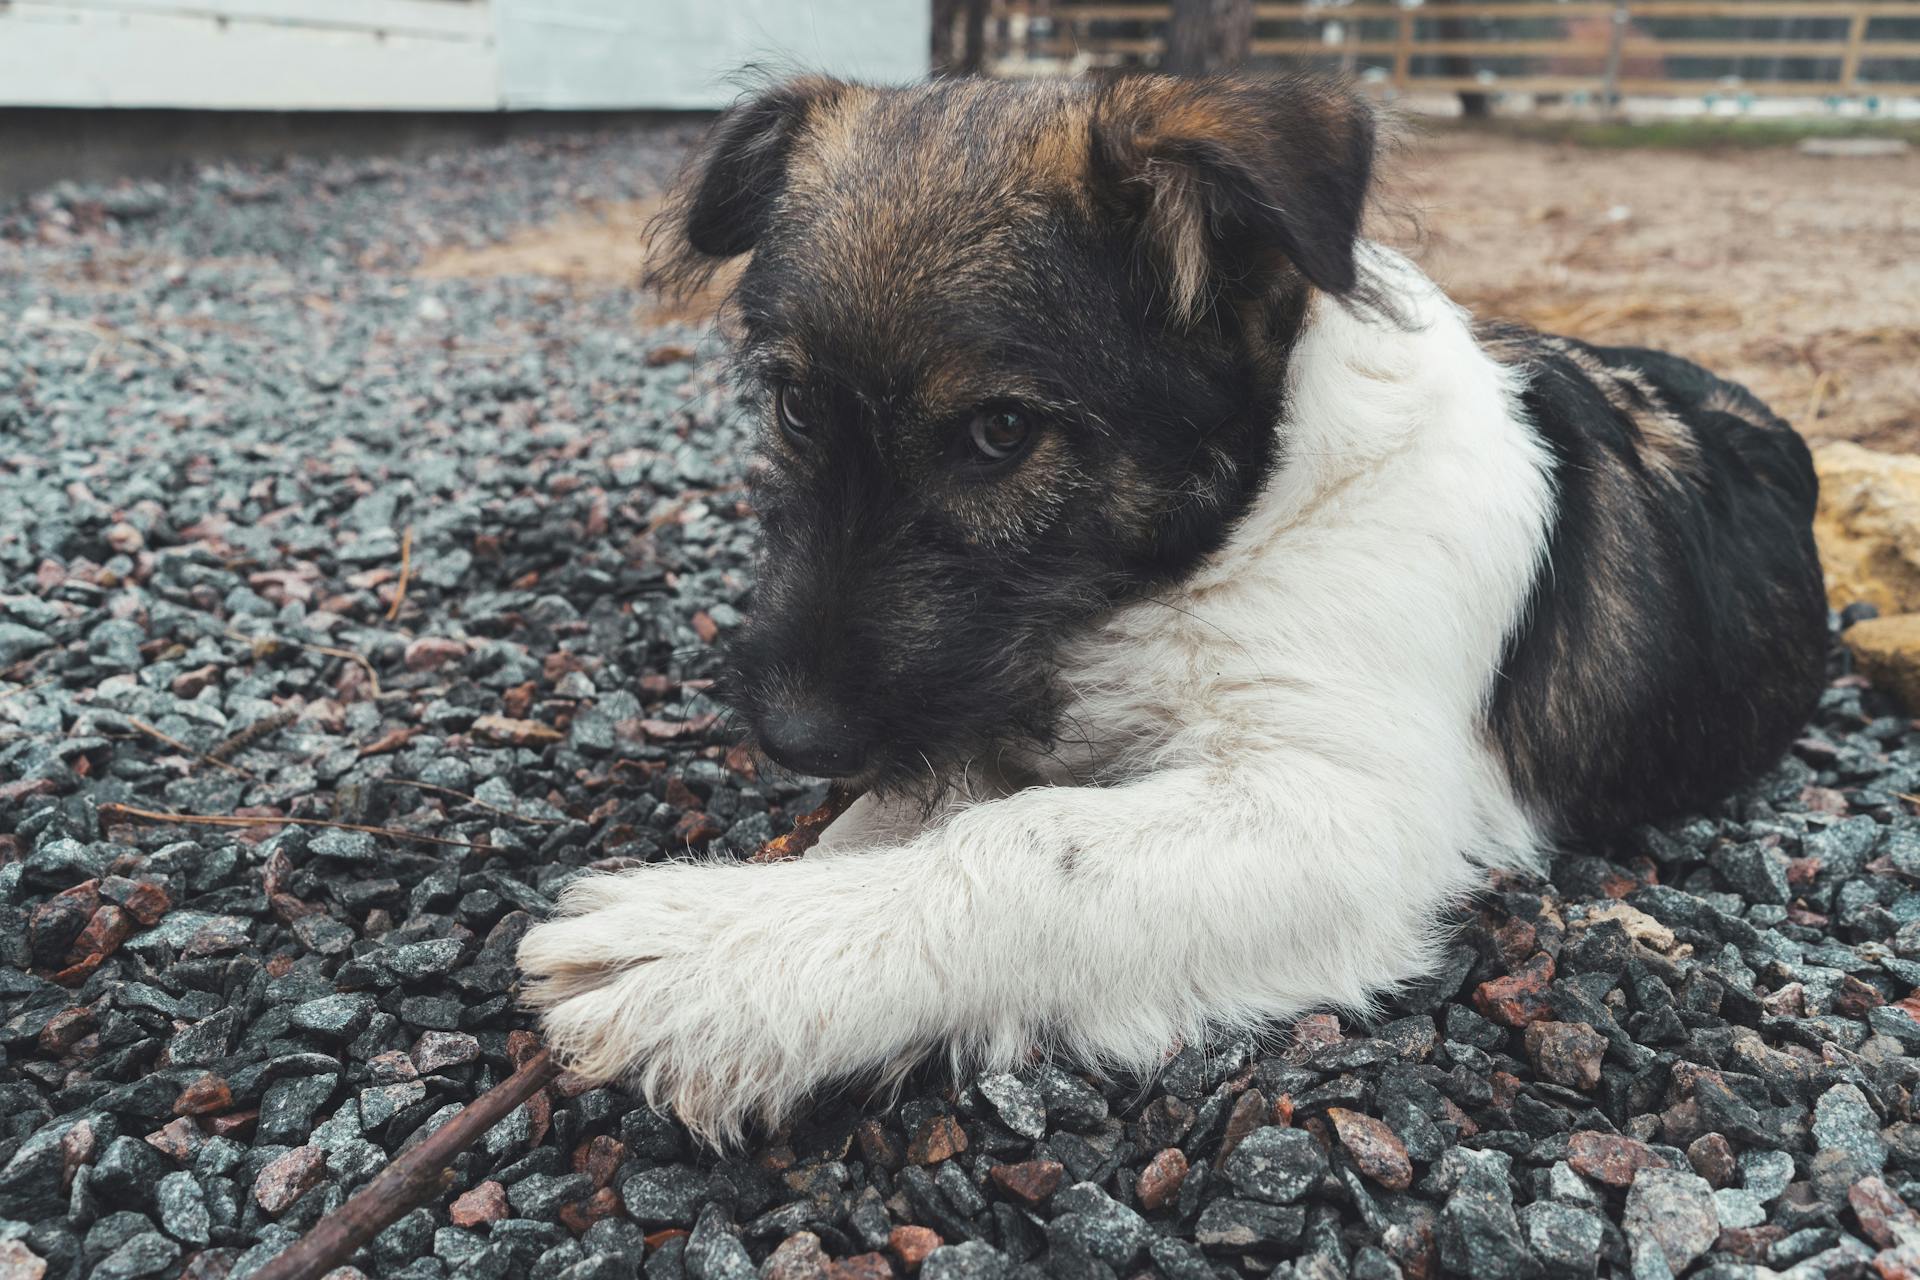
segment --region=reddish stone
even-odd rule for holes
[[[1607,1045],[1606,1039],[1586,1023],[1541,1020],[1527,1024],[1524,1035],[1526,1052],[1541,1077],[1553,1083],[1580,1090],[1591,1090],[1598,1086],[1601,1076],[1601,1064]]]
[[[559,1211],[558,1216],[563,1224],[576,1235],[583,1234],[594,1222],[622,1214],[624,1207],[619,1197],[611,1187],[602,1187],[586,1200],[564,1205]]]
[[[142,927],[150,927],[155,924],[170,910],[172,905],[169,895],[161,886],[150,882],[142,881],[133,884],[117,901]]]
[[[1540,949],[1537,928],[1529,921],[1518,919],[1510,919],[1493,931],[1493,940],[1505,964],[1510,967],[1520,964]]]
[[[1281,1127],[1291,1127],[1294,1115],[1294,1104],[1290,1094],[1282,1094],[1273,1102],[1271,1124]]]
[[[1916,1231],[1920,1231],[1920,1217],[1878,1176],[1869,1176],[1859,1180],[1848,1191],[1847,1198],[1866,1237],[1877,1246],[1884,1249],[1914,1238]]]
[[[176,675],[171,682],[171,690],[176,697],[187,700],[195,698],[198,694],[219,681],[220,669],[212,664],[208,664]]]
[[[702,803],[687,785],[681,775],[673,774],[668,777],[664,790],[663,801],[674,808],[684,810],[698,810],[704,807]]]
[[[63,1164],[62,1187],[63,1192],[69,1190],[74,1176],[78,1169],[93,1160],[97,1142],[96,1135],[90,1121],[82,1120],[71,1126],[61,1139]]]
[[[534,1033],[523,1029],[513,1031],[508,1034],[506,1045],[509,1061],[516,1070],[525,1065],[542,1048],[539,1039]]]
[[[67,965],[72,966],[91,960],[98,961],[114,953],[135,930],[135,922],[131,914],[119,906],[108,903],[96,910],[83,930],[76,938],[67,956]]]
[[[468,1033],[429,1030],[421,1035],[410,1053],[414,1067],[422,1075],[477,1061],[480,1055],[480,1046],[476,1037]]]
[[[1033,1160],[1015,1164],[992,1166],[989,1178],[1008,1195],[1031,1207],[1039,1207],[1054,1194],[1063,1179],[1065,1166],[1052,1160]]]
[[[691,620],[692,628],[703,642],[710,645],[719,637],[719,627],[706,611],[700,610],[694,613]]]
[[[237,1137],[253,1127],[258,1120],[258,1109],[250,1109],[243,1111],[202,1118],[201,1123],[210,1136],[220,1136]]]
[[[83,1006],[76,1006],[57,1012],[42,1030],[37,1040],[38,1047],[45,1056],[56,1059],[63,1057],[83,1038],[91,1032],[95,1024],[92,1010]]]
[[[253,1198],[264,1212],[276,1216],[288,1209],[304,1194],[319,1184],[325,1174],[326,1152],[317,1146],[308,1145],[295,1148],[272,1160],[261,1169],[253,1187]]]
[[[467,652],[466,644],[447,637],[423,636],[412,641],[404,648],[403,663],[409,671],[421,672],[434,670],[446,664],[463,658]]]
[[[1362,1174],[1390,1191],[1405,1191],[1413,1178],[1411,1161],[1403,1143],[1383,1121],[1360,1112],[1334,1107],[1327,1112],[1341,1143],[1347,1150]]]
[[[830,1262],[828,1269],[828,1280],[893,1280],[893,1271],[885,1253],[872,1252]]]
[[[907,1146],[906,1157],[911,1164],[931,1165],[940,1163],[966,1150],[968,1145],[966,1134],[958,1122],[950,1115],[938,1115],[930,1118],[921,1125]]]
[[[486,715],[476,718],[472,725],[472,732],[478,737],[503,745],[530,748],[540,748],[561,742],[565,735],[553,727],[538,721],[497,715]]]
[[[1158,1211],[1177,1198],[1189,1171],[1188,1160],[1178,1147],[1169,1147],[1157,1153],[1142,1170],[1136,1185],[1136,1198],[1141,1208],[1148,1212]]]
[[[896,1172],[904,1165],[905,1160],[899,1144],[888,1130],[876,1120],[869,1118],[862,1121],[855,1130],[855,1137],[864,1159],[868,1164]]]
[[[1723,1229],[1716,1242],[1714,1248],[1751,1262],[1765,1262],[1772,1246],[1787,1235],[1785,1228],[1770,1223],[1751,1227]]]
[[[192,1116],[212,1114],[228,1110],[234,1104],[231,1089],[226,1080],[212,1073],[206,1073],[184,1087],[172,1106],[175,1116]]]
[[[723,834],[725,828],[719,820],[704,812],[689,812],[682,815],[673,829],[674,840],[686,845],[703,845]]]
[[[1570,1135],[1568,1163],[1575,1171],[1610,1186],[1624,1188],[1629,1187],[1640,1168],[1668,1168],[1667,1161],[1644,1143],[1626,1136],[1596,1131],[1578,1131]]]
[[[827,1280],[829,1269],[829,1259],[818,1237],[814,1233],[802,1231],[788,1237],[769,1256],[761,1271],[761,1280]]]
[[[1736,1157],[1731,1145],[1723,1135],[1711,1132],[1699,1136],[1685,1148],[1693,1170],[1716,1190],[1732,1185],[1737,1168]]]
[[[1555,971],[1553,959],[1543,952],[1537,954],[1510,975],[1483,983],[1473,993],[1473,1005],[1483,1016],[1511,1027],[1521,1027],[1549,1016],[1551,1012],[1549,989]]]
[[[502,708],[508,716],[518,719],[526,716],[537,696],[537,686],[533,681],[529,681],[507,689],[502,696]]]
[[[180,1162],[188,1160],[203,1141],[201,1132],[190,1118],[182,1117],[176,1119],[145,1137],[145,1141],[156,1149]]]
[[[687,1238],[690,1234],[689,1230],[677,1228],[668,1228],[644,1235],[643,1244],[649,1253],[657,1250],[672,1240]]]
[[[601,1135],[575,1147],[572,1158],[572,1166],[575,1172],[588,1174],[596,1190],[606,1187],[617,1170],[625,1154],[624,1144],[609,1136]]]
[[[455,1199],[449,1207],[450,1220],[456,1227],[471,1228],[510,1216],[510,1207],[504,1186],[497,1181],[487,1180],[478,1184]]]
[[[552,1113],[552,1100],[548,1091],[543,1088],[532,1095],[524,1105],[529,1117],[530,1131],[529,1146],[540,1146],[551,1127]]]
[[[1303,1061],[1318,1050],[1341,1042],[1343,1034],[1338,1017],[1330,1013],[1317,1013],[1301,1018],[1294,1023],[1291,1029],[1291,1040],[1284,1054],[1290,1061]]]
[[[15,1237],[0,1242],[0,1280],[42,1280],[48,1270],[46,1261],[33,1251],[22,1241]]]
[[[1259,1089],[1249,1089],[1236,1099],[1228,1117],[1221,1142],[1214,1163],[1215,1168],[1221,1167],[1246,1136],[1267,1123],[1269,1108],[1264,1094]]]
[[[1885,998],[1875,988],[1852,975],[1843,975],[1833,1003],[1834,1011],[1844,1016],[1863,1019],[1871,1009],[1885,1003]]]
[[[893,1229],[889,1237],[888,1247],[908,1272],[916,1271],[927,1255],[944,1242],[936,1232],[923,1226],[903,1225]]]

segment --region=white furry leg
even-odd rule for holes
[[[1353,1003],[1417,971],[1435,908],[1467,882],[1466,831],[1444,832],[1446,810],[1404,783],[1386,785],[1311,756],[1248,767],[1174,770],[1112,788],[1036,788],[964,809],[905,845],[771,865],[671,864],[579,881],[562,896],[561,915],[530,932],[519,954],[551,1045],[572,1068],[599,1078],[628,1077],[707,1136],[731,1137],[751,1114],[781,1117],[823,1082],[900,1068],[943,1042],[964,1062],[1010,1066],[1040,1043],[1088,1060],[1150,1071],[1170,1043],[1220,1024],[1247,1025],[1326,1001]]]

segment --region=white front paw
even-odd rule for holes
[[[557,916],[529,931],[518,950],[528,1003],[541,1011],[546,1042],[569,1069],[596,1080],[623,1080],[641,1089],[652,1106],[670,1107],[693,1131],[715,1141],[736,1141],[746,1120],[780,1120],[819,1080],[830,1027],[815,993],[795,989],[787,962],[816,939],[782,935],[778,904],[760,903],[759,880],[770,868],[673,864],[577,881],[563,893]]]

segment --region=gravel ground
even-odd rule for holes
[[[637,327],[630,294],[524,278],[419,280],[411,267],[451,245],[477,246],[593,202],[644,201],[685,139],[664,133],[452,153],[410,168],[364,163],[208,171],[173,185],[53,191],[0,216],[0,1280],[243,1276],[532,1051],[528,1020],[513,1006],[513,944],[579,868],[625,866],[683,848],[751,849],[819,795],[754,773],[703,692],[714,644],[745,608],[752,523],[737,488],[742,437],[693,330]],[[554,1085],[457,1162],[448,1196],[403,1218],[354,1261],[366,1277],[706,1280],[1012,1277],[1208,1276],[1903,1275],[1920,1268],[1920,1125],[1912,1124],[1920,1027],[1920,827],[1900,795],[1920,789],[1920,733],[1836,662],[1834,684],[1790,760],[1722,812],[1558,859],[1550,883],[1501,882],[1466,914],[1442,977],[1368,1019],[1315,1015],[1275,1041],[1182,1047],[1154,1082],[1100,1081],[1048,1066],[956,1084],[929,1070],[897,1100],[827,1099],[804,1122],[723,1159],[617,1090]],[[130,810],[227,817],[209,827],[141,818]]]

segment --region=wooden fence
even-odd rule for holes
[[[1609,103],[1624,95],[1682,96],[1747,94],[1805,97],[1903,96],[1920,94],[1920,4],[1909,0],[1524,0],[1439,0],[1410,4],[1365,0],[1350,4],[1258,3],[1253,57],[1332,62],[1350,70],[1366,69],[1399,92],[1592,94]],[[1169,7],[1166,3],[1053,0],[999,0],[990,26],[1000,61],[1084,59],[1107,65],[1157,62]],[[1833,64],[1832,76],[1669,75],[1668,62],[1674,60],[1776,59]],[[1765,26],[1773,31],[1722,38],[1662,33],[1680,23],[1691,26]],[[1831,26],[1832,37],[1806,38],[1790,32],[1791,24]],[[1529,66],[1494,70],[1472,64],[1491,60]]]

